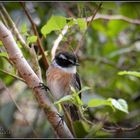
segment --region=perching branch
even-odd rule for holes
[[[16,68],[19,72],[21,76],[26,82],[29,87],[33,89],[34,96],[35,96],[40,106],[44,111],[46,115],[48,120],[54,129],[55,132],[59,137],[64,138],[71,138],[73,137],[67,126],[65,122],[60,124],[59,124],[61,120],[55,107],[54,106],[47,97],[46,93],[47,94],[50,94],[44,89],[40,88],[40,83],[42,82],[34,72],[27,62],[18,46],[17,45],[10,31],[6,28],[4,24],[0,21],[0,40],[2,41],[5,48],[6,49],[9,56],[9,58],[14,64]],[[56,127],[57,125],[57,129]]]
[[[30,15],[23,2],[20,2],[21,6],[22,6],[24,11],[30,22],[31,23],[34,34],[37,36],[37,44],[39,48],[42,55],[45,66],[46,70],[49,66],[49,64],[44,52],[44,51],[40,38],[35,24],[34,21],[33,21],[31,16]]]

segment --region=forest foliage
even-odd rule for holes
[[[28,16],[24,8],[20,2],[5,2],[4,4],[5,8],[15,24],[28,46],[34,46],[39,64],[39,69],[37,66],[37,71],[41,70],[43,82],[46,83],[45,78],[46,67],[38,48],[38,38],[39,36],[44,50],[44,53],[50,65],[51,62],[51,52],[55,41],[62,32],[63,29],[67,26],[69,27],[62,39],[59,45],[58,49],[66,49],[72,53],[80,44],[78,55],[80,66],[78,69],[82,84],[82,99],[80,99],[77,92],[72,88],[73,94],[65,96],[53,104],[57,106],[59,111],[61,110],[59,103],[64,102],[72,102],[77,105],[85,116],[84,117],[85,121],[77,122],[74,124],[76,136],[81,138],[114,137],[140,137],[140,116],[139,118],[140,110],[139,108],[140,104],[140,86],[139,82],[140,74],[140,57],[140,19],[140,11],[139,9],[140,3],[132,2],[103,2],[92,21],[91,19],[100,2],[25,2],[26,9],[32,20]],[[50,138],[55,137],[53,130],[44,113],[39,106],[30,88],[22,80],[19,73],[8,58],[8,55],[3,45],[2,41],[0,41],[0,107],[0,137],[36,137],[36,133],[40,137]],[[15,39],[18,45],[31,67],[34,68],[36,64],[31,55],[23,46],[20,41]],[[5,25],[9,24],[7,19],[2,16],[2,11],[0,11],[0,19]],[[9,26],[10,31],[14,34],[13,29]],[[34,21],[34,25],[30,22]],[[36,34],[34,26],[36,26]]]

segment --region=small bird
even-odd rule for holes
[[[53,58],[52,63],[49,67],[46,73],[47,83],[47,85],[54,98],[55,102],[56,101],[65,96],[71,94],[71,90],[70,88],[71,86],[75,88],[76,92],[77,91],[81,90],[81,84],[79,76],[76,70],[76,66],[80,66],[79,65],[76,55],[65,51],[64,51],[56,54],[54,60]],[[71,103],[63,103],[63,104],[65,108],[69,113],[71,118],[73,121],[81,119],[80,118],[79,112],[77,106]],[[81,97],[81,92],[79,95],[80,99]]]

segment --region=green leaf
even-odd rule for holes
[[[37,36],[36,36],[32,35],[34,36],[30,36],[27,38],[27,42],[28,44],[31,43],[35,43],[37,40]]]
[[[18,40],[17,43],[17,44],[19,48],[22,48],[22,46]]]
[[[112,107],[113,111],[114,109],[114,108],[124,112],[127,113],[128,113],[128,106],[126,101],[122,99],[114,100],[116,99],[110,98],[106,100],[100,99],[92,99],[88,102],[88,106],[91,107],[98,107],[96,106],[106,105]]]
[[[74,87],[71,86],[70,88],[73,93],[79,95],[80,93],[90,89],[92,88],[86,86],[82,87],[83,88],[79,91],[77,93],[75,89],[74,88]]]
[[[128,113],[128,106],[126,101],[122,99],[120,99],[116,100],[111,98],[107,100],[111,101],[112,105],[117,109],[126,113]]]
[[[78,92],[75,91],[77,90],[73,89],[75,88],[71,86],[70,89],[71,87],[72,94],[71,95],[67,95],[58,100],[59,101],[54,102],[54,104],[58,104],[64,102],[69,101],[75,104],[75,105],[79,105],[80,106],[84,104],[82,100],[80,99],[79,94],[80,92],[86,90],[90,88],[88,87],[81,88],[83,89]]]
[[[118,20],[110,20],[108,23],[108,27],[107,34],[111,36],[113,36],[117,35],[123,30],[129,26],[129,25],[126,21]]]
[[[128,106],[127,102],[123,99],[118,99],[118,101],[122,107],[124,111],[124,112],[128,113]]]
[[[8,56],[7,52],[0,52],[0,57],[8,57]]]
[[[27,32],[27,27],[26,23],[23,23],[21,26],[21,33],[23,34]]]
[[[3,44],[1,40],[0,42],[0,46],[3,46]]]
[[[130,75],[138,77],[140,77],[140,72],[132,71],[122,71],[118,72],[118,75]]]
[[[67,95],[63,97],[59,100],[55,102],[54,103],[54,104],[58,104],[64,102],[73,100],[73,96],[71,95]]]
[[[101,99],[92,99],[88,102],[88,106],[91,107],[95,107],[103,105],[107,105],[111,106],[111,105],[110,101]]]
[[[67,22],[68,26],[72,26],[76,24],[77,23],[76,19],[72,18],[67,18]]]
[[[60,16],[52,16],[47,23],[47,24],[44,25],[41,29],[41,33],[45,36],[53,31],[55,31],[59,30],[59,31],[64,28],[65,25],[67,24],[66,21],[67,18]]]
[[[82,138],[86,136],[87,135],[90,128],[88,124],[83,121],[74,121],[73,123],[75,132],[77,137],[80,138]],[[79,130],[79,128],[80,128],[80,129]]]
[[[77,22],[80,28],[80,30],[86,30],[87,28],[87,23],[83,18],[79,18],[78,17]]]
[[[92,88],[85,86],[77,93],[83,92]]]
[[[74,104],[81,106],[85,104],[83,102],[78,95],[74,98],[73,99],[73,103],[76,103]]]

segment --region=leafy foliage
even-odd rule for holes
[[[35,43],[37,40],[37,36],[29,36],[27,39],[27,43],[29,44],[30,43]]]
[[[63,29],[66,24],[66,18],[61,16],[52,16],[48,22],[47,23],[47,24],[42,27],[41,32],[44,36],[45,36],[51,32],[54,31]]]
[[[106,100],[100,99],[92,99],[88,102],[88,106],[86,107],[96,107],[104,105],[107,105],[114,109],[117,109],[123,112],[128,113],[128,107],[127,103],[124,99],[120,99],[116,100],[112,98],[110,98]],[[71,95],[67,95],[61,98],[53,104],[58,104],[64,102],[68,102],[68,101],[73,103],[78,106],[82,106],[84,105],[83,101],[79,98],[78,94],[81,92],[85,92],[84,91],[89,89],[88,87],[84,87],[78,92],[77,93],[73,87],[71,87],[71,89],[73,93]]]
[[[61,17],[63,16],[51,16],[51,17],[48,21],[41,29],[41,33],[45,36],[53,31],[61,31],[64,27],[66,25],[72,26],[76,24],[78,24],[80,28],[80,30],[85,30],[87,28],[87,24],[85,20],[81,18],[76,19]]]

